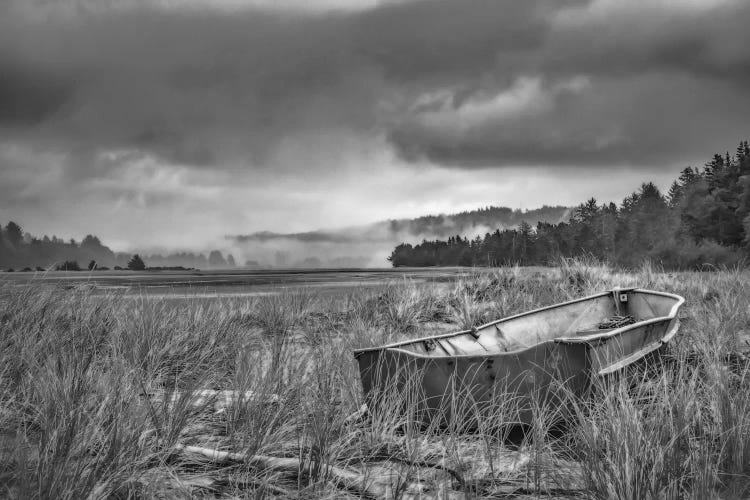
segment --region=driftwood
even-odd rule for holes
[[[466,484],[463,476],[453,468],[446,465],[445,460],[434,461],[420,460],[413,460],[395,455],[383,455],[379,457],[374,457],[384,461],[401,463],[412,467],[434,469],[443,471],[450,475],[462,488],[466,486]]]
[[[250,455],[194,446],[186,446],[177,444],[174,448],[187,454],[205,457],[217,464],[226,465],[234,463],[245,463],[263,469],[299,475],[302,468],[300,460],[296,458],[274,457],[263,455]],[[384,498],[388,496],[388,490],[383,486],[367,480],[362,474],[335,466],[329,466],[327,470],[330,477],[346,489],[354,491],[363,496],[371,498]]]
[[[583,491],[577,487],[555,486],[543,481],[538,490],[530,484],[528,478],[509,478],[467,482],[456,470],[448,466],[443,462],[413,461],[395,456],[383,457],[386,462],[398,462],[423,469],[425,468],[441,470],[451,476],[463,490],[486,490],[498,494],[538,494],[541,490],[547,494],[568,495],[580,495]],[[298,476],[302,473],[302,464],[298,458],[276,457],[264,455],[251,455],[194,446],[178,445],[174,448],[186,454],[206,458],[218,465],[228,465],[242,463],[262,469]],[[385,482],[368,479],[368,474],[330,465],[327,470],[329,476],[338,486],[367,498],[389,498],[395,495],[394,486],[389,478]]]

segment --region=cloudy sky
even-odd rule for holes
[[[31,232],[80,238],[91,231],[115,248],[211,248],[226,235],[264,230],[295,232],[491,205],[531,208],[547,204],[575,204],[591,196],[616,202],[648,179],[666,187],[684,165],[702,165],[713,151],[733,150],[739,140],[750,138],[750,3],[746,0],[420,0],[0,0],[0,221],[16,220]]]

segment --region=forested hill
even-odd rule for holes
[[[393,247],[400,242],[416,243],[420,241],[444,238],[455,234],[480,235],[495,228],[515,228],[524,221],[534,225],[539,221],[554,223],[567,220],[572,211],[570,207],[555,206],[523,211],[504,207],[490,206],[485,208],[453,214],[445,214],[407,219],[394,219],[356,226],[294,233],[282,233],[265,231],[229,237],[247,256],[265,264],[272,263],[277,266],[300,265],[307,267],[349,267],[382,266]]]
[[[524,222],[518,228],[508,229],[499,228],[473,238],[460,234],[444,239],[423,242],[414,246],[408,243],[399,244],[388,258],[393,266],[501,265],[517,263],[523,265],[546,264],[560,257],[588,255],[624,266],[635,266],[647,258],[668,268],[700,268],[708,265],[731,266],[745,263],[750,255],[750,148],[745,140],[739,144],[734,154],[715,154],[703,168],[686,167],[665,195],[651,182],[644,183],[638,191],[625,198],[619,206],[613,203],[601,205],[593,198],[577,207],[568,222],[531,224]]]
[[[534,224],[538,222],[559,223],[567,220],[572,211],[568,206],[545,206],[527,211],[505,207],[493,206],[447,215],[424,216],[412,219],[404,219],[392,220],[388,222],[388,229],[393,233],[404,233],[416,236],[426,236],[436,238],[447,237],[458,232],[471,234],[479,230],[490,228],[510,228],[518,226],[523,222]]]

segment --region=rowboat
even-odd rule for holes
[[[371,407],[393,403],[395,394],[411,391],[410,396],[401,398],[401,408],[408,400],[423,422],[448,424],[458,416],[457,399],[472,402],[466,408],[478,417],[498,411],[498,407],[513,401],[515,410],[510,418],[518,423],[531,423],[534,405],[550,405],[570,395],[582,395],[595,379],[616,374],[641,360],[657,358],[679,329],[677,313],[685,299],[678,295],[635,288],[616,288],[594,295],[530,311],[501,319],[467,330],[403,341],[379,347],[355,350],[367,404]]]

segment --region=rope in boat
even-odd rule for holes
[[[632,324],[636,322],[634,317],[630,315],[616,315],[609,318],[604,319],[598,326],[599,329],[613,329]]]

